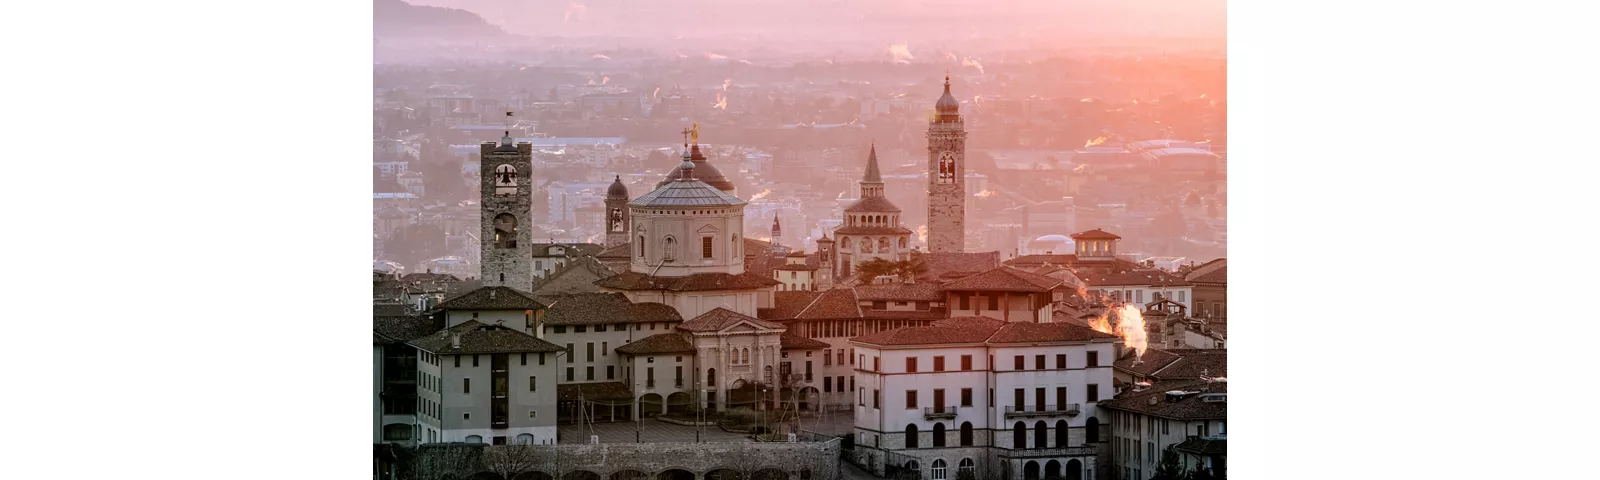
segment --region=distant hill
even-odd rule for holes
[[[478,15],[468,11],[458,9],[415,5],[399,0],[374,0],[374,37],[380,39],[396,39],[454,41],[506,40],[513,38],[497,26],[491,25]]]

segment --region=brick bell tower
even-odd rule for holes
[[[936,113],[930,121],[927,133],[928,149],[928,218],[927,236],[928,250],[933,253],[958,253],[964,251],[964,231],[965,188],[964,169],[966,132],[959,114],[959,102],[951,95],[949,77],[946,76],[943,94],[936,103]]]
[[[480,177],[481,200],[480,269],[482,286],[504,286],[526,291],[531,290],[533,280],[531,199],[532,187],[531,143],[521,142],[513,145],[508,130],[499,143],[485,142],[480,145],[481,160]]]
[[[606,228],[605,247],[610,248],[629,242],[630,225],[629,210],[627,205],[630,200],[626,185],[622,183],[618,175],[608,189],[605,201],[606,213]]]

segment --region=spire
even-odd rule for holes
[[[870,148],[868,161],[862,182],[867,183],[882,183],[881,176],[875,149],[875,141]]]
[[[772,234],[774,239],[781,237],[782,230],[780,220],[779,222],[779,218],[775,213],[774,218],[774,222],[772,228]]]

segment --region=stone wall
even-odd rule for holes
[[[534,472],[553,473],[546,470],[560,470],[562,474],[585,471],[594,473],[603,479],[623,471],[638,471],[653,479],[670,470],[686,472],[696,479],[705,479],[710,472],[721,469],[751,472],[770,469],[782,471],[790,479],[830,479],[839,469],[841,441],[834,438],[823,442],[768,443],[746,442],[694,443],[618,443],[516,446],[533,450],[542,461],[535,462]],[[493,470],[483,462],[483,450],[506,447],[477,444],[431,444],[420,447],[421,457],[445,451],[453,451],[452,455],[465,455],[469,461],[459,463],[458,472],[451,472],[456,479]],[[429,477],[445,473],[434,470],[418,477]],[[551,455],[559,455],[559,460],[551,461]]]

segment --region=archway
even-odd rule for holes
[[[973,446],[973,425],[969,422],[963,422],[960,427],[960,446]]]
[[[1026,447],[1027,428],[1024,422],[1019,421],[1014,424],[1014,435],[1012,449],[1025,449]]]
[[[695,480],[695,473],[681,469],[670,469],[659,473],[656,478],[658,480]]]
[[[640,415],[647,418],[658,415],[663,411],[664,403],[662,395],[654,393],[650,393],[640,397]]]
[[[546,473],[540,472],[524,472],[516,476],[511,480],[552,480],[555,478]]]
[[[1067,420],[1057,420],[1055,428],[1055,448],[1064,448],[1068,446],[1069,440],[1069,426]]]
[[[1025,480],[1040,480],[1040,465],[1035,461],[1029,460],[1024,467],[1024,474],[1023,476]]]
[[[715,469],[708,472],[705,476],[705,480],[739,480],[740,475],[736,472],[732,470],[723,468],[725,469]]]
[[[936,422],[933,428],[933,432],[932,447],[942,447],[946,446],[946,429],[942,422]]]
[[[1070,459],[1066,464],[1064,476],[1066,480],[1083,480],[1084,468],[1082,463],[1077,459]]]
[[[1040,420],[1035,423],[1034,428],[1035,432],[1034,437],[1034,448],[1048,448],[1049,430],[1048,425],[1042,420]]]
[[[1100,442],[1099,429],[1099,423],[1097,419],[1091,416],[1085,421],[1086,433],[1085,443],[1096,443]]]
[[[602,477],[598,474],[593,472],[580,470],[578,471],[570,472],[563,476],[563,480],[601,480]]]
[[[798,404],[798,408],[803,411],[816,410],[820,410],[820,392],[815,386],[806,386],[801,389],[797,398]]]
[[[753,475],[751,480],[788,480],[788,474],[784,471],[773,468],[767,468],[758,471]]]
[[[646,473],[635,470],[624,470],[615,472],[610,476],[610,480],[647,480],[648,476]]]
[[[1061,463],[1058,461],[1053,459],[1046,462],[1044,476],[1046,480],[1061,480]]]
[[[675,392],[667,396],[667,412],[673,414],[687,414],[692,402],[690,395],[686,392]]]

